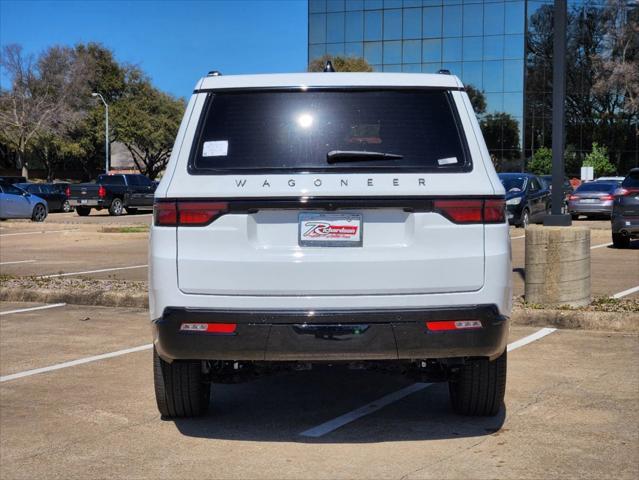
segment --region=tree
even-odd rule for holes
[[[606,147],[599,146],[596,142],[592,144],[592,151],[585,157],[583,164],[584,167],[593,167],[595,178],[604,175],[609,175],[615,173],[615,167],[609,162],[608,153]]]
[[[541,147],[535,151],[532,158],[528,164],[528,170],[537,175],[547,175],[551,174],[552,168],[552,150],[547,147]]]
[[[484,92],[477,89],[472,85],[468,84],[465,87],[467,94],[474,109],[476,115],[481,115],[485,113],[486,109],[486,101],[485,97]]]
[[[373,69],[364,58],[352,56],[337,56],[325,55],[323,56],[312,60],[308,67],[308,72],[321,72],[323,71],[327,61],[331,61],[333,66],[337,72],[373,72]]]
[[[520,145],[519,126],[517,121],[510,114],[503,112],[485,115],[480,122],[480,126],[489,151],[501,159],[512,160],[519,158],[521,150]]]
[[[115,138],[126,146],[140,172],[152,179],[156,178],[159,173],[165,169],[170,156],[177,131],[185,109],[184,102],[160,91],[151,86],[150,82],[138,71],[130,71],[129,76],[129,82],[127,94],[116,102],[113,109],[114,127]]]

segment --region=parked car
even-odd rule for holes
[[[49,212],[69,212],[72,210],[65,191],[61,190],[53,184],[20,183],[16,184],[16,186],[47,201]]]
[[[499,178],[504,187],[506,194],[507,217],[510,224],[519,227],[525,228],[531,223],[535,223],[542,222],[545,215],[550,212],[551,204],[551,196],[550,191],[545,182],[535,175],[527,173],[500,173]]]
[[[614,192],[618,187],[617,183],[601,182],[588,182],[581,185],[570,195],[568,208],[573,220],[578,219],[580,215],[584,215],[588,218],[595,217],[605,217],[610,218],[612,212],[614,196]]]
[[[600,177],[596,179],[595,178],[595,182],[616,183],[619,185],[624,181],[624,177],[620,176],[603,176],[605,177]]]
[[[48,209],[46,200],[38,196],[29,193],[11,184],[0,182],[0,220],[25,218],[33,221],[40,222],[44,221],[47,217]]]
[[[629,173],[622,183],[620,188],[615,191],[615,196],[611,220],[612,234],[613,245],[617,248],[627,248],[630,244],[630,238],[639,238],[639,168],[633,168]]]
[[[27,182],[27,179],[23,176],[0,176],[0,183],[12,184],[19,183],[23,183]]]
[[[570,195],[573,193],[574,189],[568,177],[564,177],[562,188],[564,199],[564,210],[567,210],[567,207]],[[549,190],[552,194],[552,175],[542,175],[540,178],[542,179]]]
[[[130,214],[136,213],[138,209],[153,209],[153,198],[156,187],[146,176],[138,174],[112,174],[110,175],[100,175],[95,183],[70,184],[69,189],[69,204],[76,209],[77,215],[84,216],[89,215],[92,208],[97,210],[108,209],[110,215],[121,215],[125,209]]]
[[[496,415],[501,408],[506,381],[506,343],[512,296],[510,250],[503,187],[491,163],[472,105],[458,78],[452,75],[361,73],[307,73],[271,75],[215,76],[202,78],[189,102],[168,168],[158,187],[150,243],[150,315],[154,332],[154,380],[158,409],[165,418],[203,414],[208,409],[211,384],[281,369],[339,362],[409,372],[426,381],[448,381],[453,411],[467,415]]]

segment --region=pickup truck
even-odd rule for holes
[[[108,209],[110,215],[117,216],[122,214],[124,209],[128,214],[133,214],[139,209],[153,209],[154,194],[157,184],[153,182],[143,175],[137,174],[100,174],[95,183],[71,184],[68,190],[68,198],[70,206],[75,208],[78,215],[83,216],[89,215],[92,208],[97,210]]]

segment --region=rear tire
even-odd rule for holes
[[[46,219],[47,215],[47,211],[45,206],[41,203],[37,203],[33,208],[31,220],[35,222],[42,222]]]
[[[203,415],[207,411],[210,398],[210,384],[205,381],[202,371],[202,363],[198,361],[182,361],[178,360],[168,363],[161,359],[154,348],[153,355],[154,382],[157,407],[163,418],[191,417]]]
[[[499,412],[504,399],[506,382],[507,362],[507,354],[505,350],[494,362],[487,359],[470,360],[461,367],[456,378],[449,382],[449,391],[452,408],[457,414],[469,416],[494,416]]]
[[[68,200],[65,200],[62,205],[61,210],[62,212],[67,213],[73,210]]]
[[[525,229],[529,226],[530,220],[530,213],[527,207],[523,209],[518,226]]]
[[[613,245],[616,248],[622,249],[627,248],[630,246],[630,237],[622,235],[623,234],[617,233],[612,233],[612,237]]]
[[[87,216],[90,214],[91,208],[89,207],[83,207],[77,206],[76,208],[75,206],[76,213],[80,216]]]
[[[123,205],[122,200],[118,198],[114,198],[111,203],[109,207],[109,214],[112,216],[118,216],[122,214],[123,210]]]

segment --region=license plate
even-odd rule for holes
[[[581,199],[580,202],[583,203],[595,203],[598,201],[595,199]]]
[[[80,202],[82,204],[87,204],[87,200],[85,199],[81,199]]]
[[[300,246],[352,247],[362,246],[363,239],[362,232],[363,223],[361,214],[333,214],[299,213],[299,227],[298,240]]]

